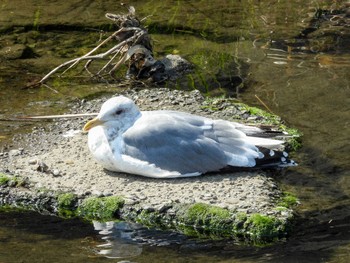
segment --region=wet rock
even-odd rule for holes
[[[165,65],[165,70],[169,78],[169,79],[174,80],[182,76],[187,73],[191,72],[193,69],[193,65],[185,59],[178,55],[173,55],[169,54],[164,58],[160,61]]]
[[[5,47],[4,46],[1,50],[0,48],[0,58],[9,59],[9,60],[20,59],[32,58],[36,56],[35,55],[32,49],[29,47],[25,45],[21,44],[13,44],[13,45]]]

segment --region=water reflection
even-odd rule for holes
[[[103,243],[95,245],[94,249],[97,255],[100,255],[109,258],[132,258],[141,255],[143,248],[158,247],[170,248],[180,246],[182,247],[196,244],[196,241],[189,238],[181,234],[170,231],[164,231],[153,229],[149,229],[139,224],[121,221],[115,222],[111,221],[107,222],[103,222],[93,221],[94,228],[98,233]]]
[[[135,224],[128,223],[124,222],[100,222],[94,221],[93,224],[95,230],[99,232],[102,236],[101,238],[104,242],[103,244],[97,245],[96,252],[98,255],[102,255],[108,258],[128,258],[137,256],[142,253],[142,246],[134,241],[133,237],[136,231],[142,227]]]

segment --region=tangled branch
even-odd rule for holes
[[[132,6],[128,8],[129,14],[119,15],[108,13],[105,16],[117,25],[118,30],[116,31],[97,46],[83,56],[73,59],[63,63],[52,70],[39,81],[39,84],[42,84],[55,73],[64,68],[63,74],[81,62],[86,61],[84,68],[92,77],[101,77],[108,75],[112,77],[117,70],[125,63],[129,62],[127,76],[138,78],[149,77],[158,70],[160,72],[164,71],[164,65],[154,59],[152,49],[151,40],[146,29],[141,26],[141,21],[137,19],[135,12],[135,8]],[[91,64],[97,60],[108,60],[101,69],[96,72],[89,71]],[[118,43],[108,50],[101,53],[97,53],[101,47],[114,40],[116,40]]]

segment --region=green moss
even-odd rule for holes
[[[290,208],[297,205],[298,203],[298,198],[296,196],[289,192],[284,192],[282,198],[281,196],[281,200],[278,202],[277,206],[281,207]]]
[[[210,223],[210,224],[225,220],[230,219],[230,212],[226,209],[201,203],[197,203],[190,206],[187,211],[186,217],[189,222],[205,224],[206,223]]]
[[[298,130],[294,128],[290,128],[285,126],[285,125],[282,124],[279,126],[280,130],[287,132],[291,137],[287,139],[287,151],[295,151],[299,149],[302,145],[301,143],[302,143],[301,139],[302,137],[302,133]]]
[[[29,208],[24,206],[18,205],[10,205],[4,204],[6,205],[0,205],[0,212],[26,212],[32,210]]]
[[[136,221],[139,223],[149,227],[165,228],[166,227],[162,221],[162,215],[158,212],[154,211],[142,210],[140,214],[138,214]]]
[[[278,126],[279,125],[281,124],[281,118],[278,116],[261,109],[256,107],[245,105],[247,104],[239,103],[238,103],[236,104],[240,106],[240,108],[246,111],[251,115],[254,116],[261,117],[263,118],[259,121],[265,124],[274,125]]]
[[[7,185],[7,184],[10,180],[10,179],[7,175],[3,174],[0,173],[0,186],[3,185]]]
[[[231,217],[231,213],[226,209],[206,204],[201,203],[197,203],[184,208],[183,213],[180,213],[179,220],[182,226],[182,230],[186,230],[186,232],[197,231],[198,234],[203,235],[210,235],[211,237],[218,236],[230,236],[232,220]],[[193,229],[192,231],[191,226]]]
[[[9,176],[5,174],[0,173],[0,186],[3,185],[8,185],[13,187],[24,186],[26,183],[27,182],[23,179],[19,177],[14,176]]]
[[[273,217],[263,215],[259,214],[254,214],[247,218],[246,222],[244,223],[244,227],[248,230],[247,232],[251,240],[256,244],[263,244],[266,242],[270,242],[274,241],[278,239],[285,234],[285,227],[283,223],[279,220]]]
[[[234,214],[234,218],[233,229],[232,229],[235,236],[239,237],[243,237],[245,232],[244,223],[246,222],[247,218],[247,214],[242,212],[241,212]]]
[[[76,211],[77,205],[77,197],[75,194],[71,193],[62,193],[57,196],[58,206],[58,212],[59,216],[67,218],[75,217],[77,215]]]
[[[101,220],[105,221],[115,219],[117,218],[117,214],[119,210],[123,205],[125,201],[121,197],[117,196],[111,196],[107,197],[91,197],[84,200],[78,209],[78,214],[83,217],[87,219],[94,219]]]

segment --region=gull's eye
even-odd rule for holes
[[[115,113],[117,115],[119,115],[124,112],[123,111],[122,109],[118,109]]]

